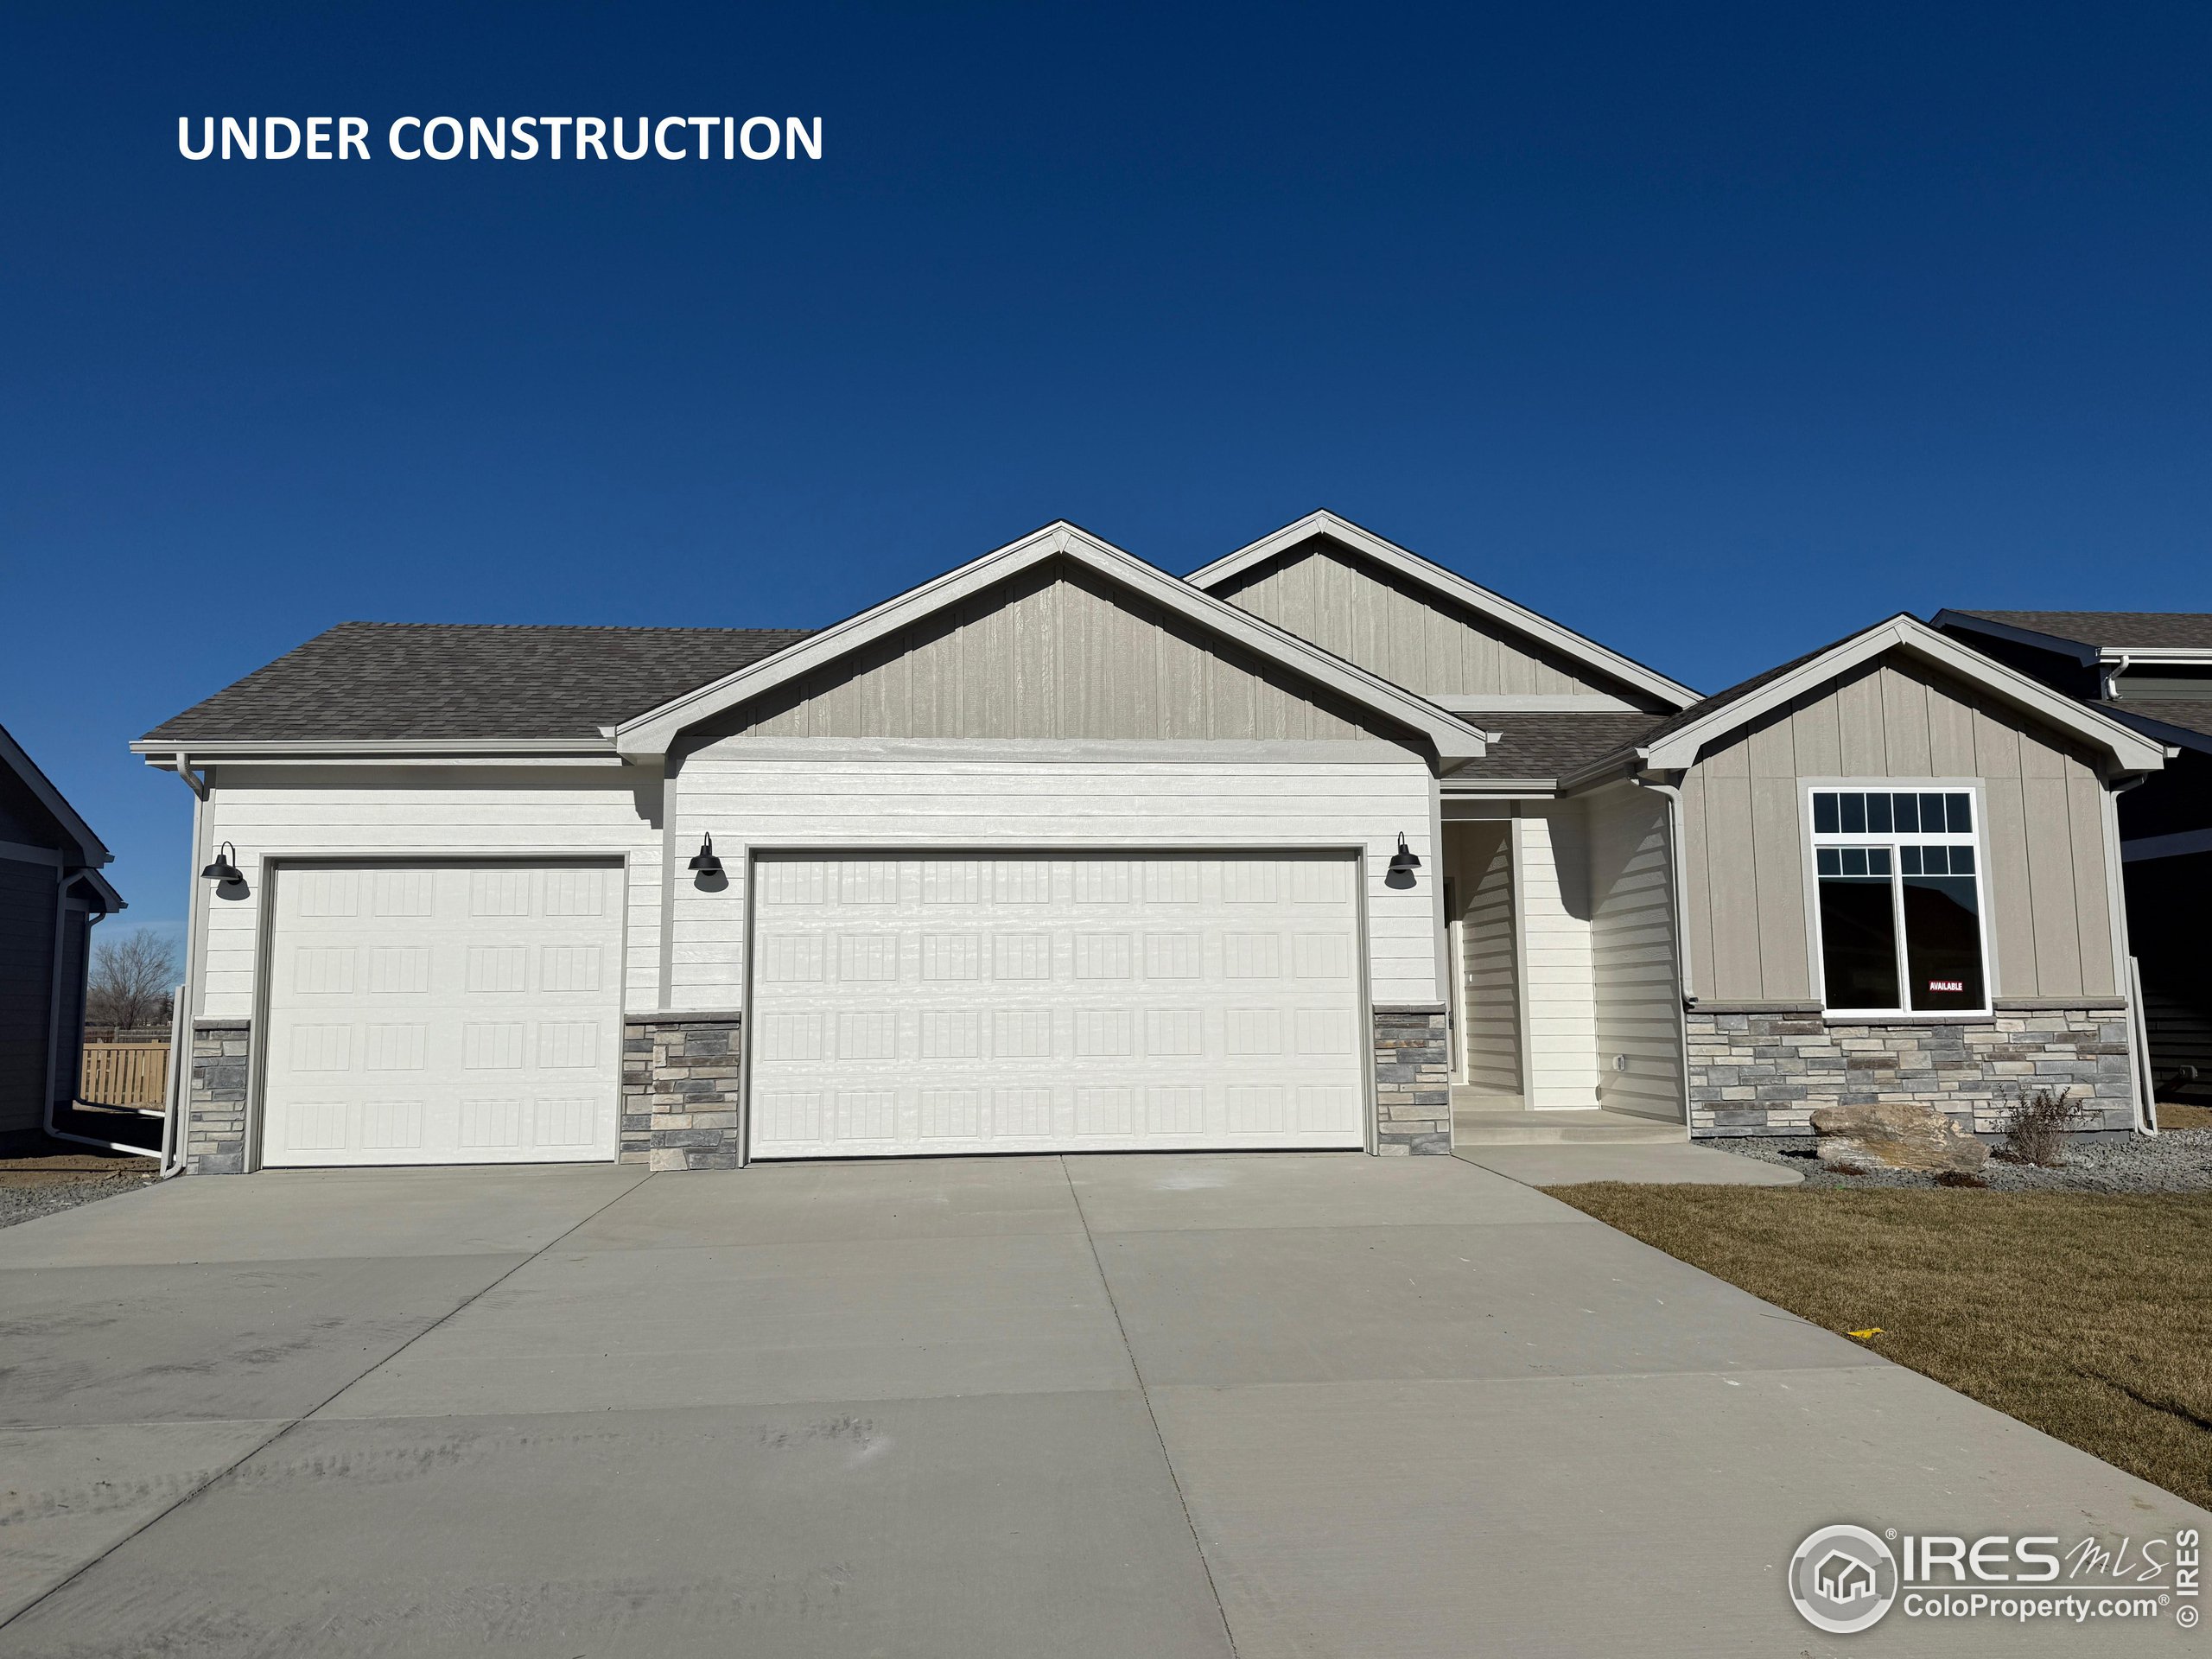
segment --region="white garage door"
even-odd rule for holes
[[[764,1158],[1192,1147],[1354,1147],[1363,1144],[1363,1096],[1354,861],[1348,856],[1203,855],[876,858],[764,855],[756,862],[750,1070],[753,1154]]]
[[[287,868],[277,874],[264,1070],[263,1161],[270,1166],[606,1160],[616,1154],[620,1071],[620,871],[609,866],[362,865]]]

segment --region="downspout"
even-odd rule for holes
[[[1666,804],[1673,923],[1675,963],[1678,985],[1675,1015],[1684,1128],[1687,1135],[1690,1129],[1688,1012],[1697,1001],[1693,988],[1688,938],[1686,866],[1683,849],[1684,813],[1680,782],[1666,783],[1631,772],[1629,780],[1638,787],[1659,794]]]
[[[2137,1134],[2154,1136],[2158,1133],[2154,1097],[2155,1083],[2147,1039],[2147,1014],[2143,1006],[2140,974],[2133,953],[2127,926],[2121,844],[2117,810],[2118,797],[2147,780],[2147,774],[2139,774],[2104,789],[2101,815],[2113,961],[2114,990],[2124,996],[2127,1005],[2125,1026],[2135,1095],[2133,1128]]]
[[[194,794],[184,980],[177,989],[173,1007],[171,1080],[165,1116],[161,1175],[163,1179],[185,1172],[191,1108],[192,1053],[200,990],[206,895],[198,874],[202,863],[205,810],[208,793],[208,781],[193,772],[188,754],[181,751],[175,756],[175,772]]]

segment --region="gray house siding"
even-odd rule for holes
[[[1410,741],[1325,691],[1107,583],[1069,561],[1049,562],[747,705],[701,731],[702,740],[727,735],[864,739],[1292,739]]]
[[[1217,595],[1401,686],[1428,696],[1605,694],[1637,701],[1626,688],[1340,546],[1325,537],[1319,537],[1214,587]]]
[[[1866,665],[1704,753],[1683,782],[1691,957],[1696,993],[1714,1001],[1816,1001],[1807,908],[1807,844],[1802,781],[1810,779],[1937,779],[1979,780],[1985,803],[1986,901],[1990,907],[1994,995],[2001,998],[2109,998],[2120,995],[2113,959],[2101,779],[2088,759],[1994,700],[1910,663],[1885,659]]]
[[[0,858],[0,1147],[42,1133],[51,1021],[59,871],[55,867]]]

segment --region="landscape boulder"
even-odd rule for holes
[[[1894,1168],[1938,1173],[1978,1171],[1988,1161],[1990,1148],[1937,1108],[1917,1101],[1825,1106],[1810,1115],[1821,1162],[1846,1169]]]

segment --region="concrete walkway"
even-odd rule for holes
[[[1850,1649],[1800,1623],[1780,1587],[1789,1554],[1813,1527],[1847,1517],[1923,1529],[2150,1533],[2208,1516],[1465,1160],[1331,1154],[918,1161],[652,1176],[609,1168],[302,1173],[180,1181],[0,1232],[0,1654],[652,1656],[1360,1656],[1831,1653]],[[1891,1654],[2138,1651],[2156,1631],[1908,1624],[1896,1616],[1858,1646]]]

